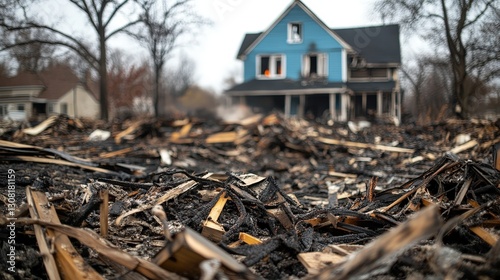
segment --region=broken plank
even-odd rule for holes
[[[323,144],[334,145],[349,147],[356,148],[362,148],[376,150],[392,152],[403,153],[408,153],[412,154],[416,151],[413,149],[403,148],[397,147],[387,146],[376,144],[363,143],[347,141],[328,138],[322,137],[318,137],[317,140]]]
[[[47,274],[50,280],[57,280],[61,279],[54,256],[49,248],[47,240],[46,233],[40,225],[34,225],[34,229],[35,235],[37,242],[44,264]],[[39,216],[37,212],[31,191],[29,187],[26,187],[26,193],[27,203],[29,207],[30,216],[34,219],[39,219]]]
[[[48,128],[57,120],[58,116],[55,116],[55,115],[48,118],[36,126],[34,127],[23,129],[22,132],[26,134],[34,136],[39,134]]]
[[[80,243],[93,249],[98,253],[123,266],[128,269],[139,273],[149,279],[160,280],[168,279],[177,280],[184,279],[176,275],[161,268],[155,264],[144,259],[135,257],[118,249],[114,246],[110,245],[100,238],[95,232],[65,225],[41,220],[29,219],[20,219],[16,220],[21,224],[37,224],[53,230],[66,236],[77,239]],[[87,279],[103,279],[100,277],[96,278],[84,278]],[[67,279],[76,279],[74,276]]]
[[[246,130],[238,130],[240,131],[222,132],[216,133],[209,136],[207,138],[205,141],[207,144],[228,143],[235,143],[241,138],[247,135],[248,131]]]
[[[379,237],[367,245],[362,249],[358,251],[350,258],[338,269],[335,267],[328,267],[319,274],[316,279],[350,279],[361,273],[368,271],[378,262],[391,256],[419,241],[427,238],[437,233],[440,229],[442,225],[442,219],[437,207],[428,207],[406,222],[397,226]]]
[[[257,279],[257,277],[244,265],[235,260],[233,257],[197,232],[187,227],[183,230],[175,235],[172,242],[167,243],[165,247],[153,258],[153,262],[165,269],[176,273],[182,276],[194,279],[199,279],[201,275],[200,265],[203,261],[211,259],[219,260],[221,264],[221,270],[227,275],[229,279]]]
[[[470,149],[478,145],[478,143],[476,140],[472,140],[466,143],[461,145],[454,148],[449,151],[450,153],[457,154]]]
[[[105,169],[97,167],[79,164],[63,160],[47,158],[43,158],[31,156],[15,156],[13,157],[8,157],[4,158],[4,160],[11,161],[17,161],[32,162],[52,164],[63,165],[67,166],[78,167],[96,172],[99,172],[108,174],[119,175],[118,173]]]
[[[262,240],[249,234],[242,232],[240,232],[239,236],[239,240],[240,240],[245,243],[249,245],[257,245],[262,244]]]
[[[470,230],[484,241],[490,245],[490,246],[494,246],[498,241],[499,240],[498,236],[495,235],[491,233],[484,228],[479,226],[474,226],[476,227],[470,227]]]
[[[221,241],[222,237],[225,233],[223,226],[217,222],[218,219],[226,203],[229,198],[224,191],[220,195],[218,200],[214,206],[211,210],[207,219],[203,224],[202,235],[212,241],[217,243]]]
[[[148,210],[155,206],[174,198],[196,186],[198,184],[195,180],[190,180],[168,191],[162,196],[156,200],[153,204],[148,204],[142,205],[121,215],[116,219],[115,224],[120,225],[124,218],[130,215]],[[206,179],[213,175],[213,173],[208,173],[201,178]]]
[[[101,200],[100,207],[100,211],[99,215],[100,219],[100,232],[102,237],[107,238],[108,232],[108,225],[109,207],[108,202],[109,204],[109,191],[107,190],[100,190],[99,195]]]
[[[134,149],[133,147],[129,147],[120,150],[104,153],[99,154],[99,157],[102,158],[110,158],[122,155],[124,155],[133,151]]]
[[[139,120],[134,122],[127,128],[119,133],[114,137],[115,141],[116,144],[120,144],[123,137],[130,134],[134,132],[143,124],[143,120]]]
[[[63,279],[104,279],[101,275],[96,272],[92,267],[88,265],[78,253],[67,236],[62,233],[50,229],[46,229],[47,238],[52,240],[55,252],[55,258],[59,272]],[[60,222],[54,207],[43,193],[36,191],[32,191],[27,188],[27,192],[30,192],[33,205],[40,220],[56,224],[60,224]]]
[[[338,264],[344,261],[345,257],[338,255],[334,253],[312,252],[306,253],[299,253],[297,256],[298,260],[302,263],[307,270],[309,274],[316,274],[326,267],[330,267],[334,265]]]

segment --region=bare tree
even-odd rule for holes
[[[10,49],[13,57],[17,61],[18,67],[18,71],[39,72],[45,68],[53,59],[55,47],[51,45],[47,45],[39,43],[35,43],[27,45],[25,44],[18,44],[20,43],[28,41],[42,40],[50,35],[42,30],[22,30],[16,34],[17,36],[13,38],[15,47]]]
[[[172,52],[178,45],[180,41],[179,39],[188,32],[192,32],[197,27],[206,22],[200,16],[194,13],[191,4],[193,0],[177,0],[173,1],[159,0],[136,0],[139,4],[142,10],[141,20],[144,26],[134,31],[128,33],[133,37],[149,51],[152,60],[154,77],[153,98],[155,116],[159,116],[160,110],[161,79],[164,66]]]
[[[65,2],[77,8],[84,16],[96,36],[97,50],[92,47],[94,45],[91,40],[87,40],[84,34],[74,34],[66,30],[61,26],[54,23],[44,22],[39,19],[44,18],[39,15],[40,7],[35,4],[43,5],[46,1],[42,0],[35,1],[19,0],[4,0],[0,6],[5,6],[0,15],[0,25],[8,33],[30,30],[42,30],[47,32],[52,36],[45,38],[33,38],[11,44],[7,44],[4,48],[11,48],[15,46],[21,46],[33,44],[45,44],[49,45],[62,46],[71,50],[87,61],[99,74],[100,81],[99,86],[101,119],[108,120],[108,112],[107,75],[107,44],[110,39],[130,27],[139,23],[139,17],[133,15],[131,19],[120,25],[117,24],[115,20],[119,17],[120,13],[127,11],[128,7],[135,2],[131,0],[103,0],[99,1],[91,0],[66,0]],[[50,15],[54,18],[62,15]],[[53,13],[57,11],[50,11]]]
[[[397,0],[378,0],[376,6],[384,19],[388,18],[399,20],[406,28],[414,33],[415,28],[424,29],[425,37],[428,41],[436,43],[437,47],[444,46],[448,57],[448,62],[451,67],[453,78],[452,90],[456,107],[456,113],[463,117],[467,117],[470,112],[470,99],[476,91],[473,87],[467,86],[468,81],[480,79],[478,69],[472,70],[470,65],[474,63],[470,54],[472,50],[471,44],[478,38],[473,35],[478,33],[484,23],[496,13],[500,6],[500,2],[495,0]],[[487,33],[495,36],[499,29]],[[487,53],[493,53],[494,49],[488,49]],[[475,43],[481,44],[481,40]]]

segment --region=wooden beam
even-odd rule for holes
[[[93,268],[86,263],[73,246],[67,235],[49,228],[46,228],[46,235],[48,239],[52,240],[55,252],[55,260],[62,279],[104,279],[101,275],[96,272]],[[32,190],[27,187],[27,193],[30,193],[30,197],[32,201],[33,206],[36,211],[37,215],[40,220],[50,222],[56,224],[60,224],[60,222],[54,207],[48,200],[44,193]],[[46,267],[48,270],[53,268]]]
[[[384,151],[402,153],[408,153],[413,154],[416,150],[412,149],[397,147],[387,146],[375,144],[365,143],[354,142],[334,139],[322,137],[318,137],[317,140],[322,143],[330,145],[335,145],[356,148],[361,148]]]
[[[109,204],[109,191],[107,190],[100,190],[99,195],[101,200],[100,209],[100,215],[99,213],[100,219],[100,233],[102,237],[107,238],[108,232],[108,225],[109,207],[108,202]]]

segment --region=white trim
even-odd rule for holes
[[[256,55],[256,70],[255,75],[256,79],[262,80],[277,79],[282,79],[286,78],[286,55],[284,54],[258,54],[260,55]],[[266,76],[261,74],[260,72],[261,64],[261,58],[264,57],[269,57],[270,71],[270,76]],[[281,74],[275,74],[276,72],[275,62],[278,57],[281,59]]]
[[[343,82],[347,82],[347,77],[349,69],[348,70],[347,61],[347,53],[345,49],[342,49],[341,55],[342,65],[342,80]]]
[[[268,29],[264,32],[249,46],[242,52],[242,56],[244,56],[251,52],[274,28],[277,24],[283,20],[286,15],[297,5],[298,5],[319,25],[342,46],[342,48],[346,49],[350,51],[353,51],[352,47],[348,44],[339,36],[334,32],[322,21],[306,6],[300,1],[294,1]]]
[[[341,88],[325,88],[305,89],[283,90],[260,90],[238,91],[231,91],[224,93],[231,96],[242,96],[253,95],[257,96],[268,95],[288,95],[286,94],[294,95],[298,95],[305,94],[303,95],[315,94],[319,94],[342,93],[348,93],[349,89],[343,87]]]

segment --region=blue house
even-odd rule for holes
[[[282,111],[287,115],[326,117],[340,121],[379,116],[401,117],[401,93],[398,73],[401,63],[399,32],[399,25],[390,25],[343,29],[330,29],[301,1],[295,0],[285,11],[266,31],[254,34],[246,34],[236,57],[244,62],[244,81],[225,92],[232,104],[244,104],[265,113],[277,109]]]

